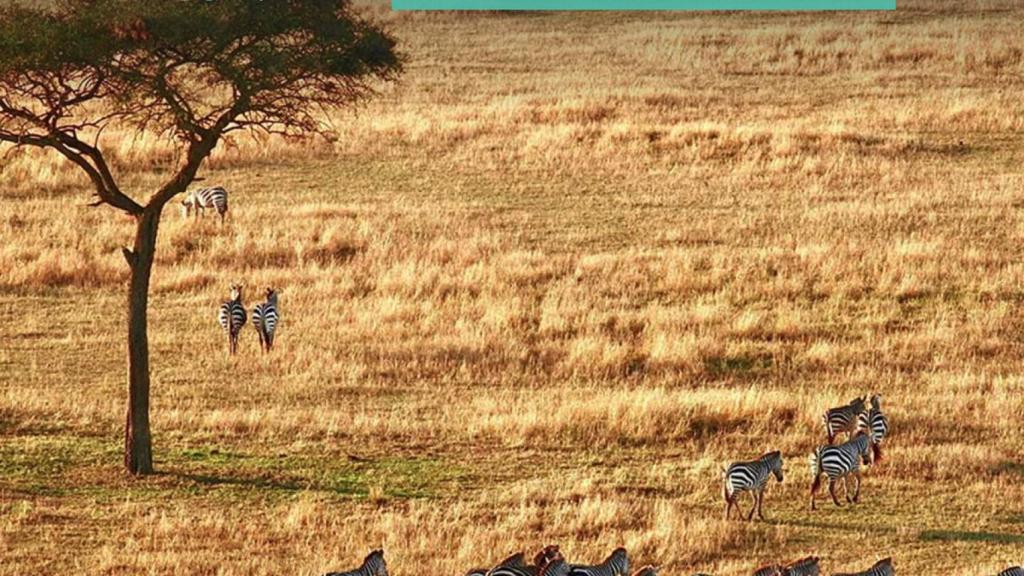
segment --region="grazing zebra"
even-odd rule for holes
[[[888,433],[889,429],[888,421],[881,409],[880,404],[881,397],[877,394],[871,397],[871,408],[860,415],[860,429],[870,434],[872,440],[874,445],[874,460],[878,461],[882,459],[881,447],[881,443]]]
[[[269,287],[266,290],[266,302],[258,304],[254,308],[252,314],[252,322],[258,333],[260,341],[261,348],[265,354],[272,349],[275,330],[279,320],[278,298],[276,291]]]
[[[814,479],[811,489],[811,509],[815,511],[815,495],[821,484],[821,477],[823,473],[829,477],[829,491],[835,504],[841,506],[835,492],[835,484],[838,479],[844,479],[846,499],[853,504],[859,500],[861,477],[860,467],[862,462],[866,467],[870,462],[869,456],[873,443],[869,435],[861,433],[851,440],[839,445],[820,446],[811,457],[811,468]],[[856,480],[856,490],[852,498],[849,493],[848,476],[853,476]]]
[[[374,550],[365,558],[362,564],[359,568],[350,571],[342,572],[329,572],[323,576],[388,576],[388,573],[382,550]]]
[[[572,576],[628,576],[629,572],[629,561],[627,552],[625,548],[619,547],[613,551],[605,561],[598,565],[589,566],[577,565],[573,565],[569,573]]]
[[[823,416],[823,422],[825,426],[829,444],[833,444],[837,435],[846,431],[848,438],[852,438],[857,431],[860,424],[860,416],[865,410],[865,399],[858,397],[845,406],[828,409]]]
[[[242,286],[234,284],[231,287],[231,300],[225,302],[220,306],[218,319],[220,324],[228,336],[229,342],[229,355],[233,355],[237,352],[238,336],[247,319],[246,311],[242,301]]]
[[[1019,566],[1014,566],[1000,572],[997,576],[1024,576],[1024,569]]]
[[[895,576],[895,572],[891,558],[886,558],[875,563],[872,567],[865,571],[855,573],[839,574],[835,574],[832,576]]]
[[[783,576],[783,568],[776,564],[762,567],[755,570],[752,576]]]
[[[781,576],[819,576],[820,573],[819,558],[811,556],[794,562],[782,569]]]
[[[754,501],[746,520],[752,520],[755,509],[760,519],[764,519],[762,509],[764,492],[770,475],[774,475],[778,482],[783,482],[782,458],[779,450],[764,455],[754,461],[734,463],[723,471],[723,492],[726,502],[725,517],[728,521],[733,505],[737,508],[741,518],[743,514],[738,502],[738,496],[744,492],[749,492],[753,495]]]
[[[195,217],[205,216],[205,209],[210,208],[215,208],[219,215],[222,225],[228,209],[228,194],[224,187],[203,188],[189,192],[181,203],[181,208],[183,217],[188,217],[192,210],[195,209]]]

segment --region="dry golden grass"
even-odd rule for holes
[[[90,574],[315,574],[356,564],[370,547],[384,545],[394,575],[456,575],[518,549],[559,542],[572,559],[598,560],[618,544],[671,573],[748,574],[758,564],[816,553],[829,571],[854,571],[892,554],[901,574],[989,575],[1024,558],[1022,299],[1024,68],[1017,1],[906,1],[895,14],[401,14],[368,7],[394,28],[411,60],[405,81],[354,115],[338,116],[336,143],[233,142],[218,152],[205,176],[233,191],[228,225],[164,217],[151,312],[157,476],[139,481],[122,477],[118,453],[123,405],[123,305],[126,275],[119,251],[131,232],[129,222],[86,204],[86,184],[56,157],[37,155],[5,157],[0,178],[0,575],[73,570]],[[825,408],[870,391],[881,392],[895,428],[885,461],[866,475],[864,501],[855,508],[807,510],[808,453],[823,438],[819,418]],[[280,286],[283,323],[276,353],[262,359],[250,328],[240,358],[228,360],[214,311],[232,281],[245,282],[251,304],[262,285]],[[776,448],[786,455],[786,482],[768,488],[765,523],[722,522],[720,468]],[[151,187],[176,152],[153,136],[112,132],[105,137],[133,191]]]

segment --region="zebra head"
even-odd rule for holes
[[[873,394],[870,399],[870,403],[873,410],[877,411],[881,409],[880,407],[881,395],[877,394]]]
[[[230,295],[232,300],[241,300],[243,290],[243,286],[239,284],[232,284],[230,287]]]
[[[269,302],[276,306],[277,302],[277,294],[275,290],[270,287],[266,287],[265,292],[267,302]]]
[[[780,451],[773,451],[763,456],[762,460],[768,464],[772,473],[780,484],[783,480],[783,463]]]
[[[607,566],[611,567],[616,575],[625,576],[629,574],[629,561],[627,552],[624,547],[619,547],[614,550],[604,563]]]
[[[866,399],[863,397],[857,397],[850,402],[849,406],[857,412],[864,412],[866,405]]]
[[[195,203],[195,191],[186,194],[183,200],[181,201],[180,206],[181,213],[183,217],[188,217]]]
[[[871,436],[871,435],[862,431],[857,434],[853,441],[857,447],[858,453],[861,457],[862,463],[866,466],[871,464],[871,456],[873,449],[876,453],[877,451],[876,445]]]
[[[388,573],[383,551],[381,548],[373,551],[364,559],[361,571],[361,573],[367,576],[388,576]]]

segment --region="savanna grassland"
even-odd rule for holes
[[[55,156],[4,155],[0,175],[0,574],[317,574],[358,564],[369,548],[384,545],[393,575],[456,575],[515,551],[557,542],[573,560],[598,560],[620,544],[638,561],[663,564],[663,574],[749,574],[758,564],[816,553],[827,571],[855,571],[891,554],[901,574],[984,576],[1024,560],[1024,106],[1024,7],[1015,1],[905,1],[894,14],[391,14],[384,4],[366,7],[392,28],[409,60],[403,81],[353,114],[336,116],[332,141],[237,140],[222,146],[202,176],[232,191],[229,223],[185,221],[171,210],[164,216],[150,312],[156,476],[138,480],[123,475],[120,454],[125,396],[124,309],[127,271],[119,251],[133,233],[130,220],[87,205],[89,185]],[[824,437],[819,419],[824,408],[877,390],[894,428],[882,462],[867,473],[861,505],[808,511],[809,453]],[[280,288],[283,320],[274,354],[261,358],[255,332],[246,328],[240,357],[229,359],[215,313],[231,282],[245,283],[250,306],[266,284]],[[721,467],[775,448],[784,453],[786,481],[769,486],[764,524],[722,520]],[[149,191],[177,152],[152,135],[110,131],[102,136],[134,190]]]

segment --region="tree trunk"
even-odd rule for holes
[[[123,251],[131,269],[130,288],[128,302],[128,404],[125,428],[124,462],[128,472],[136,476],[153,473],[151,441],[149,418],[150,373],[147,328],[148,293],[162,206],[146,208],[137,218],[137,230],[133,249]]]

